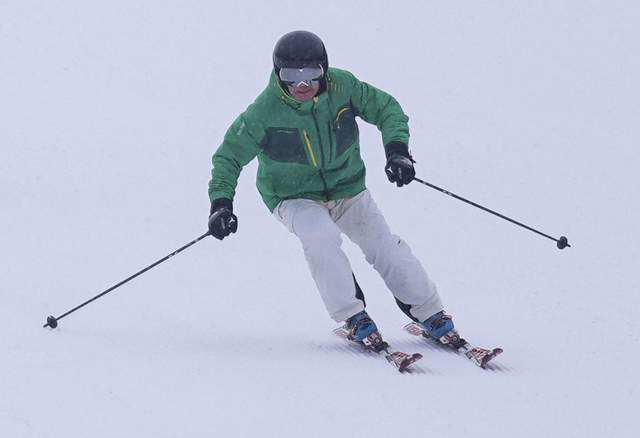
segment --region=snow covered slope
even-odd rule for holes
[[[240,437],[419,436],[556,437],[639,436],[640,428],[632,416],[639,402],[639,176],[640,65],[639,8],[634,2],[398,2],[277,2],[50,2],[0,1],[0,206],[0,237],[4,254],[0,269],[0,437]],[[62,313],[205,232],[210,157],[230,123],[267,84],[272,46],[281,34],[300,27],[319,33],[327,45],[330,62],[395,95],[411,118],[412,148],[420,177],[556,236],[566,234],[574,247],[559,252],[552,242],[415,183],[400,190],[386,181],[381,141],[375,127],[360,125],[369,186],[395,231],[406,239],[429,270],[461,332],[475,343],[506,349],[490,370],[483,371],[462,359],[402,333],[405,318],[378,277],[351,243],[344,243],[368,300],[368,309],[392,345],[425,354],[416,373],[402,376],[379,359],[358,353],[331,334],[332,327],[309,275],[297,240],[268,214],[254,188],[255,163],[243,172],[236,200],[240,232],[222,242],[208,239],[62,321],[55,332],[41,328],[46,315]]]

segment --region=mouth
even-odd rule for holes
[[[301,98],[305,98],[310,96],[314,94],[314,92],[313,88],[308,88],[303,90],[297,89],[293,90],[293,93],[295,97]]]
[[[297,86],[292,86],[288,86],[288,90],[291,95],[298,100],[303,101],[309,100],[311,98],[318,92],[319,87],[314,85],[310,86],[303,85]]]

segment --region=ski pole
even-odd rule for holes
[[[63,314],[57,317],[50,315],[46,318],[47,323],[43,325],[44,328],[49,327],[53,329],[57,327],[59,320],[76,311],[103,296],[119,287],[156,266],[160,264],[198,242],[210,234],[208,230],[207,232],[168,255],[159,260],[134,274],[111,287],[90,299],[77,306]]]
[[[558,249],[563,249],[566,247],[571,247],[566,236],[562,236],[557,239],[553,237],[517,221],[506,216],[462,197],[416,177],[413,179],[418,182],[441,192],[464,202],[478,208],[497,216],[508,221],[545,237],[556,242]]]

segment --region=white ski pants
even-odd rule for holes
[[[408,307],[410,314],[421,322],[443,309],[436,287],[406,243],[396,235],[392,234],[386,221],[369,192],[365,190],[354,197],[335,201],[321,202],[305,199],[284,200],[273,210],[273,215],[300,239],[313,278],[331,318],[338,322],[343,321],[364,309],[364,303],[356,297],[356,291],[351,267],[346,255],[341,248],[343,233],[362,249],[367,261],[381,276],[395,298]]]

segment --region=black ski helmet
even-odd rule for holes
[[[328,69],[328,59],[325,47],[322,41],[318,36],[311,32],[298,30],[287,33],[278,40],[275,46],[273,54],[273,62],[276,73],[282,68],[301,68],[321,65],[325,73]]]

